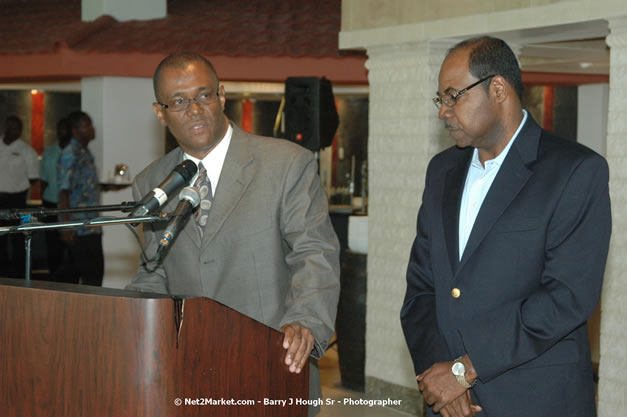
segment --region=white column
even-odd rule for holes
[[[369,59],[366,64],[369,71],[370,98],[369,111],[369,184],[368,277],[366,332],[366,376],[374,376],[391,383],[416,389],[415,375],[400,324],[399,313],[406,287],[405,276],[410,250],[415,234],[417,213],[421,200],[427,163],[439,151],[453,144],[446,133],[431,100],[438,88],[438,72],[447,49],[452,43],[423,42],[415,44],[372,48],[368,50]]]
[[[598,389],[599,405],[599,417],[606,417],[624,415],[627,409],[627,373],[623,372],[627,364],[627,327],[624,322],[627,315],[627,258],[624,254],[627,250],[627,187],[627,29],[627,17],[613,19],[609,20],[610,34],[607,38],[607,43],[610,47],[610,69],[609,102],[607,137],[607,157],[610,168],[610,192],[612,203],[613,229],[602,297],[601,331],[600,378]]]
[[[165,131],[161,126],[153,112],[151,105],[154,100],[152,80],[147,78],[101,77],[82,78],[82,109],[92,117],[97,137],[89,146],[95,157],[101,181],[106,181],[111,178],[116,164],[124,163],[129,166],[131,176],[135,176],[150,163],[165,153]],[[138,264],[139,246],[126,226],[104,226],[103,247],[105,258],[105,274],[103,286],[113,288],[121,288],[132,279]],[[102,193],[102,204],[119,204],[124,201],[132,201],[130,186],[122,191]],[[101,214],[120,216],[125,215],[117,212]]]
[[[605,157],[606,153],[606,144],[609,95],[609,85],[605,83],[600,84],[585,84],[578,87],[578,100],[577,107],[578,111],[577,136],[577,141],[589,147]]]
[[[96,159],[101,182],[111,179],[115,165],[122,163],[129,165],[132,177],[138,173],[151,162],[164,154],[165,146],[165,131],[161,127],[152,111],[151,104],[154,100],[151,78],[99,77],[82,78],[82,110],[91,115],[96,131],[96,139],[90,144],[90,148]],[[105,260],[105,271],[103,286],[113,288],[123,288],[132,278],[138,266],[139,245],[125,226],[106,226],[103,230],[103,248]],[[167,5],[165,0],[82,0],[82,21],[96,20],[101,15],[108,14],[120,21],[137,19],[144,20],[167,17]],[[120,191],[102,193],[102,205],[116,204],[132,200],[130,187]],[[118,212],[103,213],[103,215],[122,215]]]
[[[162,18],[167,16],[167,7],[166,0],[82,0],[82,21],[89,21],[94,20],[103,14],[111,15],[119,21],[135,20],[133,19],[144,20]]]

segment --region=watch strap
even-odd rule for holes
[[[460,375],[454,375],[458,383],[464,387],[465,389],[469,389],[475,386],[477,382],[476,378],[472,383],[468,383],[465,376],[465,371],[464,374]],[[454,363],[462,362],[462,355],[454,360]]]
[[[473,385],[468,383],[465,377],[465,375],[455,375],[457,382],[465,388],[468,389],[472,388]]]

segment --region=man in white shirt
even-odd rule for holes
[[[38,181],[39,175],[39,163],[37,154],[30,145],[20,139],[22,131],[22,121],[16,116],[10,116],[6,118],[4,134],[0,141],[0,209],[6,209],[25,208],[30,186]],[[15,235],[9,236],[0,236],[0,276],[24,277],[24,243],[23,235]],[[3,226],[13,224],[14,222],[2,223]]]

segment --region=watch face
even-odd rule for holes
[[[452,367],[452,373],[457,376],[464,375],[465,373],[465,367],[463,363],[461,362],[455,362]]]

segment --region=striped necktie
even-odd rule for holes
[[[201,199],[200,204],[195,214],[195,220],[202,236],[204,227],[207,223],[208,216],[213,200],[213,196],[211,183],[207,175],[207,171],[201,161],[199,164],[199,174],[194,185],[199,191]]]

